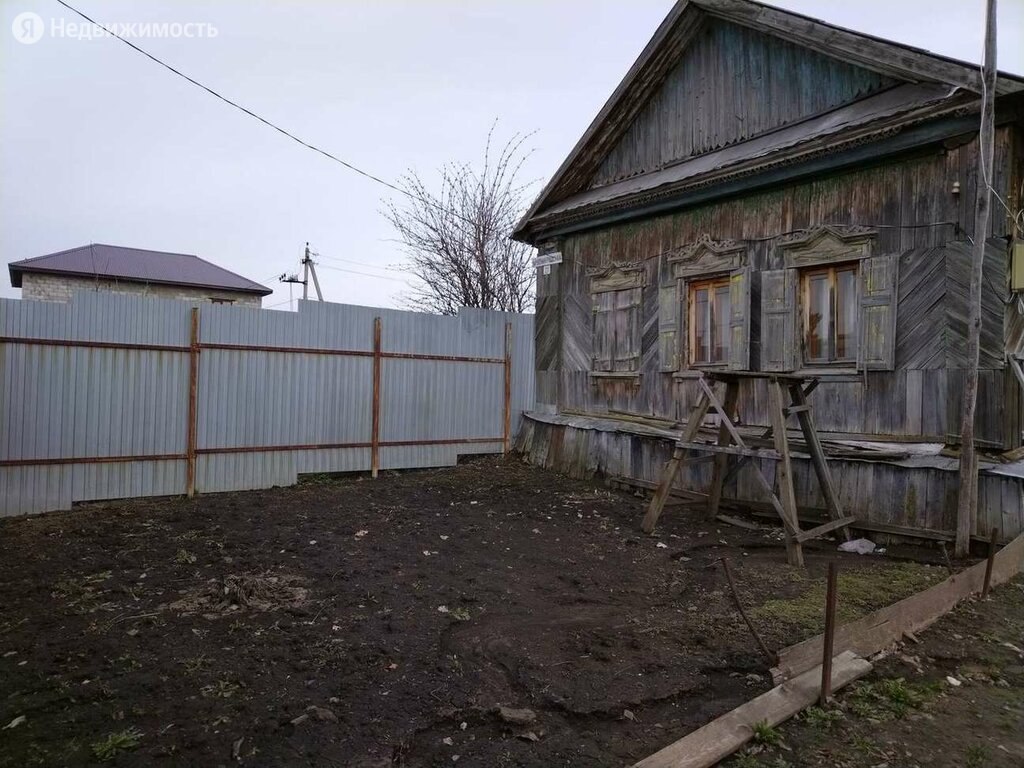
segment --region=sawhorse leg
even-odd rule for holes
[[[714,463],[708,501],[708,518],[712,519],[717,516],[723,491],[730,455],[722,452],[714,456]],[[732,419],[735,413],[739,394],[739,383],[733,379],[727,382],[723,408],[725,413],[720,415],[724,422],[719,427],[717,445],[722,446],[728,446],[733,442],[731,434],[723,419]]]
[[[844,517],[836,488],[830,473],[822,444],[818,435],[812,413],[803,388],[798,383],[789,387],[796,414],[811,456],[812,460],[830,516],[834,520],[839,520]],[[849,541],[851,537],[848,527],[842,527],[843,540]]]
[[[769,380],[770,405],[769,413],[773,429],[773,437],[776,451],[779,455],[776,470],[777,483],[779,490],[779,497],[784,515],[783,520],[785,525],[787,518],[790,525],[786,525],[786,539],[787,559],[790,565],[802,567],[804,565],[802,547],[797,537],[800,532],[793,479],[792,467],[785,422],[785,403],[781,384],[776,380]]]
[[[670,459],[665,468],[659,486],[652,499],[642,523],[642,530],[648,534],[652,533],[659,518],[677,475],[687,450],[677,445]],[[701,425],[710,407],[710,402],[706,395],[702,393],[697,405],[691,413],[682,437],[681,442],[691,442],[695,440]]]

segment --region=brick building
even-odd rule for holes
[[[22,288],[22,299],[65,302],[77,291],[105,291],[119,293],[152,295],[157,297],[261,307],[262,297],[272,293],[271,289],[193,255],[156,251],[99,244],[92,244],[55,253],[9,263],[9,270],[12,287]]]

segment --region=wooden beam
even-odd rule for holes
[[[754,448],[744,446],[722,445],[692,441],[686,441],[680,440],[678,445],[692,451],[702,451],[714,454],[722,454],[733,455],[751,458],[760,458],[778,461],[781,457],[777,451]]]
[[[770,727],[778,725],[816,702],[819,696],[821,679],[821,667],[817,667],[786,682],[755,698],[635,764],[633,768],[709,768],[729,756],[752,738],[754,725],[766,722]],[[872,664],[849,651],[835,658],[831,677],[832,689],[837,690],[872,671]]]
[[[722,495],[729,458],[727,453],[720,453],[714,456],[714,464],[709,492],[707,515],[712,520],[717,514]],[[726,383],[726,393],[724,405],[725,412],[722,416],[723,421],[730,420],[735,412],[739,395],[739,381],[733,380]],[[732,437],[724,423],[719,427],[718,440],[718,446],[728,446]]]
[[[782,385],[778,380],[772,379],[768,384],[770,398],[769,415],[772,423],[775,446],[780,458],[776,465],[776,479],[783,511],[783,519],[788,521],[786,536],[787,559],[790,565],[802,567],[804,563],[800,541],[796,538],[800,532],[791,461],[785,424],[783,392]]]
[[[702,376],[698,381],[710,403],[712,408],[719,414],[721,419],[720,428],[724,428],[738,446],[746,447],[744,440],[732,422],[731,418],[728,414],[728,410],[718,399],[713,390]],[[727,383],[727,395],[731,386],[736,386],[735,383]]]
[[[961,452],[955,552],[957,557],[966,557],[969,553],[970,538],[974,530],[977,517],[978,482],[978,465],[975,441],[975,422],[979,377],[980,343],[982,316],[982,286],[986,239],[989,230],[991,186],[993,180],[994,136],[994,109],[996,81],[996,0],[988,0],[986,22],[985,53],[981,74],[983,97],[978,156],[978,177],[975,206],[973,253],[970,275],[967,323],[967,347],[961,413]]]
[[[809,450],[814,468],[830,515],[835,520],[843,519],[843,513],[837,490],[833,481],[824,450],[818,434],[811,409],[807,402],[806,395],[802,387],[795,385],[789,388],[795,406],[804,409],[796,412],[797,418]],[[850,540],[850,534],[847,529],[844,533],[844,540]]]
[[[696,407],[691,413],[683,435],[683,439],[675,448],[672,455],[663,472],[663,476],[657,489],[653,496],[647,512],[642,522],[641,529],[648,534],[652,533],[677,475],[686,451],[682,446],[682,442],[692,441],[696,437],[702,422],[710,407],[710,402],[706,395],[702,395]]]
[[[839,528],[850,526],[856,524],[856,517],[849,516],[829,521],[809,530],[805,530],[796,535],[796,539],[802,543],[808,540],[819,538],[826,534]]]
[[[836,629],[835,651],[852,651],[863,656],[871,656],[898,641],[907,633],[915,634],[929,626],[967,597],[982,592],[987,562],[979,563],[925,590]],[[802,674],[820,662],[823,645],[823,635],[818,635],[780,651],[778,667],[771,669],[775,682]],[[995,554],[990,583],[995,586],[1006,582],[1018,574],[1024,565],[1024,533]]]

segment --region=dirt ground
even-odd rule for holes
[[[507,459],[485,458],[448,469],[364,477],[316,478],[291,488],[174,499],[126,500],[0,524],[0,766],[83,765],[107,760],[121,766],[570,766],[620,766],[641,758],[769,687],[768,666],[735,611],[718,558],[730,557],[745,602],[772,647],[786,646],[820,630],[825,564],[836,555],[834,543],[806,546],[807,572],[788,568],[778,528],[748,530],[704,521],[699,511],[669,507],[654,538],[638,532],[645,501],[594,482],[575,481]],[[879,557],[842,556],[846,618],[880,607],[945,577],[945,569]]]
[[[813,708],[761,741],[780,743],[755,745],[726,763],[729,768],[795,768],[807,766],[915,768],[925,766],[947,768],[1019,768],[1024,765],[1024,575],[993,592],[989,601],[968,601],[917,638],[919,643],[907,643],[878,663],[869,677],[840,693],[834,706],[824,710]]]

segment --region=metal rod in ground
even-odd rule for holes
[[[823,709],[831,696],[832,669],[837,601],[837,565],[834,561],[829,563],[825,612],[825,626],[823,639],[822,681],[819,704]]]
[[[998,545],[998,529],[993,528],[991,532],[988,554],[981,598],[986,600],[990,591],[992,572],[993,572],[994,560]]]
[[[955,574],[955,571],[948,552],[945,542],[939,542],[940,546],[946,565],[948,571],[951,576]]]
[[[770,664],[774,665],[777,661],[776,654],[769,650],[767,646],[763,641],[743,607],[731,570],[728,558],[720,558],[730,587],[730,589],[735,603],[740,614],[760,649],[767,659]]]

